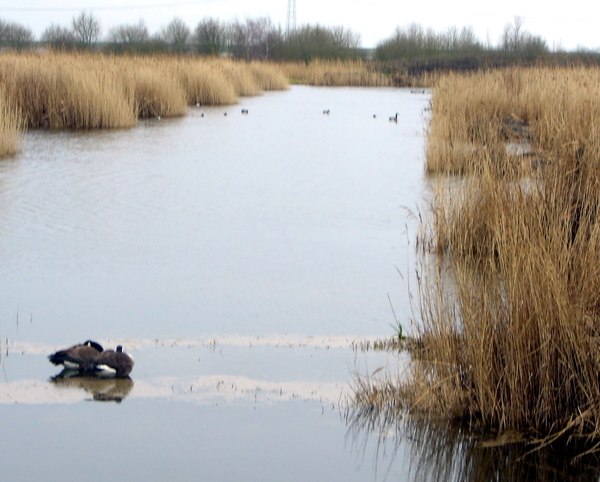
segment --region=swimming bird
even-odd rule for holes
[[[325,111],[324,109],[323,114],[329,115],[327,114],[330,114],[330,110],[328,109],[326,110]]]
[[[87,371],[94,365],[99,354],[103,353],[103,348],[99,343],[89,340],[88,340],[83,343],[63,350],[58,351],[48,357],[49,361],[55,365],[63,365],[68,370],[83,372]]]
[[[398,120],[398,115],[400,114],[396,113],[395,116],[390,117],[389,120],[391,122],[396,122],[397,124]]]
[[[105,350],[99,354],[90,370],[92,372],[100,377],[115,378],[126,378],[132,370],[134,365],[134,360],[132,356],[124,352],[121,345],[116,347],[116,351],[110,350]]]
[[[249,113],[248,109],[242,109],[241,112],[243,114],[247,114]]]

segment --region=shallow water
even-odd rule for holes
[[[387,293],[405,323],[410,314],[405,305],[407,289],[399,273],[408,273],[405,206],[414,209],[424,188],[422,163],[423,143],[422,111],[429,97],[391,89],[323,89],[295,87],[290,91],[265,94],[229,108],[193,109],[185,119],[145,121],[133,130],[71,133],[33,132],[27,135],[23,154],[0,163],[0,335],[16,336],[16,317],[27,339],[64,344],[66,333],[73,339],[122,337],[127,338],[199,337],[208,334],[241,334],[253,336],[273,333],[387,335],[392,318]],[[402,111],[399,124],[389,123],[387,113]],[[324,106],[332,110],[329,116],[321,114]],[[239,115],[242,107],[249,109],[250,115]]]
[[[86,473],[86,480],[124,479],[149,481],[177,478],[212,480],[372,480],[379,478],[371,455],[353,444],[341,411],[355,371],[366,373],[403,362],[379,353],[360,353],[353,349],[355,342],[393,334],[390,300],[401,323],[409,327],[410,240],[414,226],[407,211],[418,206],[426,187],[423,175],[423,110],[430,97],[398,89],[322,89],[296,86],[286,92],[269,93],[226,108],[193,108],[184,119],[148,120],[129,130],[86,132],[29,132],[20,155],[0,162],[0,411],[3,421],[0,456],[3,475],[11,480],[62,480]],[[45,358],[52,351],[91,338],[111,348],[121,342],[137,361],[130,381],[50,380],[58,372]],[[388,116],[400,111],[399,123],[389,123]],[[389,474],[405,474],[399,464]]]

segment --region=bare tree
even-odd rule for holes
[[[101,31],[101,26],[99,21],[92,13],[82,12],[81,14],[73,18],[72,23],[74,33],[78,42],[85,48],[92,48],[99,39]]]
[[[42,42],[51,46],[56,49],[67,49],[74,48],[77,40],[73,31],[66,27],[54,24],[52,24],[45,29],[40,38]]]
[[[513,23],[508,23],[505,27],[501,39],[501,49],[507,51],[524,55],[530,57],[535,57],[548,52],[548,47],[546,41],[540,36],[534,35],[522,29],[524,21],[522,17],[514,17]]]
[[[191,37],[191,32],[187,25],[180,18],[176,17],[166,26],[162,28],[159,34],[159,38],[170,46],[172,51],[182,53],[186,51]]]
[[[227,34],[226,25],[218,19],[212,18],[204,18],[196,27],[193,38],[193,42],[195,45],[198,52],[202,54],[213,55],[218,55],[224,52],[227,46]]]
[[[107,38],[108,42],[131,44],[138,44],[148,42],[150,38],[149,30],[142,19],[140,19],[137,24],[126,25],[126,24],[114,27],[110,31]]]
[[[30,45],[34,38],[31,30],[17,23],[0,20],[0,44],[10,47],[16,50],[20,50]]]
[[[515,16],[512,23],[507,23],[504,28],[501,39],[501,45],[504,50],[513,51],[518,51],[521,43],[523,34],[522,29],[524,22],[524,18],[517,16]]]

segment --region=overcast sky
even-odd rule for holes
[[[569,50],[581,46],[594,49],[600,48],[599,17],[591,11],[592,5],[588,0],[572,0],[568,2],[550,2],[515,0],[503,0],[499,2],[485,2],[481,0],[415,0],[411,1],[389,0],[296,0],[297,25],[306,23],[348,27],[361,34],[363,47],[372,47],[392,34],[396,26],[404,26],[412,22],[441,31],[450,26],[472,26],[480,39],[496,44],[506,23],[518,15],[524,19],[524,29],[545,39],[550,48],[561,47]],[[0,0],[0,19],[18,22],[30,28],[37,37],[52,23],[68,26],[73,16],[83,11],[92,12],[101,22],[105,35],[112,26],[144,20],[151,33],[155,33],[175,16],[181,17],[192,30],[203,17],[210,16],[228,20],[269,16],[275,23],[285,27],[288,0],[31,0]]]

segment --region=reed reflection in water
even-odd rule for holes
[[[470,482],[486,482],[490,481],[515,482],[533,481],[544,482],[600,480],[600,458],[598,454],[588,453],[593,447],[583,439],[564,440],[540,447],[533,443],[526,443],[520,434],[505,434],[500,436],[472,431],[454,422],[429,421],[399,414],[393,418],[382,418],[373,410],[363,409],[354,411],[350,409],[346,414],[348,436],[354,447],[365,459],[370,455],[368,450],[374,450],[373,459],[377,470],[385,479],[389,479],[390,468],[398,463],[397,457],[404,457],[410,476],[408,480],[423,482],[451,481]],[[377,441],[372,449],[370,443],[374,436]]]

